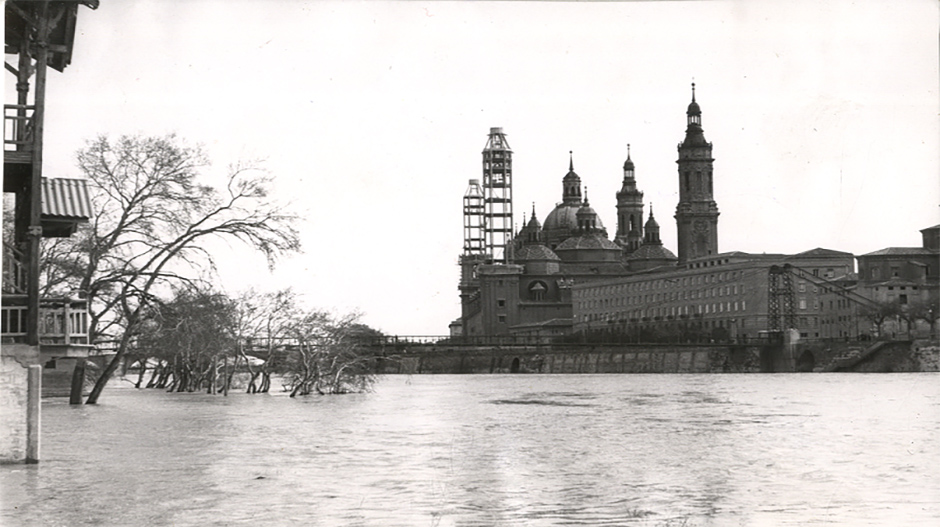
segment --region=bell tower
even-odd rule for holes
[[[695,99],[695,84],[692,82],[692,101],[688,107],[686,136],[683,142],[678,145],[679,200],[675,216],[678,232],[678,264],[682,265],[691,259],[718,253],[717,223],[719,212],[713,197],[713,169],[712,144],[705,140],[701,122],[701,110]]]
[[[614,241],[624,249],[625,255],[639,248],[643,239],[643,227],[642,223],[643,213],[643,192],[637,189],[635,177],[635,167],[630,155],[630,146],[628,143],[628,156],[623,167],[624,175],[621,190],[616,193],[618,219],[616,236]]]

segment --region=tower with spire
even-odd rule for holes
[[[673,253],[664,247],[660,238],[660,226],[654,217],[652,203],[649,216],[645,226],[645,234],[642,245],[625,258],[631,272],[643,271],[658,268],[674,267],[677,259]]]
[[[562,202],[557,204],[555,208],[547,215],[542,227],[544,243],[553,249],[568,238],[579,234],[579,224],[577,215],[583,204],[581,184],[581,178],[575,171],[573,165],[573,152],[569,150],[569,170],[562,180],[563,188]],[[602,229],[604,228],[598,218],[595,224]]]
[[[573,151],[569,151],[569,170],[563,179],[563,203],[567,205],[576,205],[580,204],[582,200],[581,185],[581,180],[577,173],[575,173],[573,166]]]
[[[629,254],[639,248],[643,238],[643,228],[642,224],[643,212],[643,192],[637,189],[635,177],[635,167],[630,155],[630,145],[627,144],[628,155],[623,167],[623,176],[622,189],[616,193],[618,219],[616,235],[614,241],[623,248],[625,253]]]
[[[692,82],[692,100],[687,111],[687,127],[684,141],[678,145],[679,200],[675,215],[678,233],[678,264],[682,265],[691,259],[718,253],[717,223],[719,212],[713,197],[713,169],[712,144],[705,140],[701,122],[701,109],[695,98],[695,84]]]
[[[578,210],[576,214],[579,234],[603,234],[606,238],[606,232],[600,224],[598,220],[598,216],[595,210],[590,206],[587,195],[587,190],[585,187],[584,198],[582,205]]]

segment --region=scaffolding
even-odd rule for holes
[[[483,227],[486,260],[495,263],[509,263],[510,255],[508,250],[512,236],[513,222],[512,199],[512,152],[501,127],[492,127],[490,131],[488,141],[483,152],[483,184],[484,204]]]
[[[771,266],[768,275],[768,330],[772,332],[779,332],[796,327],[796,322],[793,289],[789,263],[781,267],[775,265]]]
[[[481,256],[485,255],[484,216],[484,195],[478,179],[471,179],[463,198],[464,236],[464,245],[463,249],[464,255],[473,256]]]

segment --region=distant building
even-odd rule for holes
[[[774,268],[789,268],[793,327],[806,337],[820,337],[820,318],[827,309],[821,302],[825,282],[835,286],[851,274],[854,268],[853,254],[816,248],[796,255],[727,253],[694,259],[681,266],[588,283],[576,284],[572,287],[574,330],[582,332],[601,331],[611,332],[641,340],[699,341],[704,340],[745,340],[757,338],[769,328],[773,295],[769,285]],[[831,276],[826,282],[814,278],[829,270]]]
[[[712,144],[703,137],[702,114],[693,83],[684,141],[678,144],[678,201],[675,216],[678,239],[678,256],[662,245],[659,225],[651,208],[644,224],[644,204],[629,146],[620,190],[616,194],[617,225],[613,241],[591,204],[570,152],[568,172],[562,177],[562,199],[540,223],[534,206],[527,222],[504,246],[489,247],[485,228],[474,229],[474,225],[504,224],[504,217],[489,220],[483,213],[487,193],[473,179],[464,198],[464,253],[461,257],[461,316],[451,324],[451,335],[533,335],[549,337],[575,332],[611,332],[623,339],[685,341],[754,339],[785,329],[796,329],[803,338],[855,338],[877,332],[866,315],[886,301],[923,302],[936,297],[940,247],[940,225],[923,230],[923,248],[891,248],[858,257],[859,273],[855,273],[855,258],[851,253],[820,248],[794,254],[718,253],[718,208],[715,201]],[[505,148],[499,159],[511,167],[511,156],[502,129],[494,128],[484,153],[484,176],[491,165],[493,134],[496,130]]]
[[[859,281],[858,293],[879,305],[887,314],[884,331],[898,333],[922,326],[929,328],[940,314],[940,271],[940,224],[921,230],[923,241],[921,247],[890,247],[858,256]]]

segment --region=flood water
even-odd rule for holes
[[[42,463],[2,467],[2,525],[136,525],[483,526],[621,525],[653,526],[940,525],[940,374],[787,374],[783,375],[554,375],[392,376],[381,378],[374,393],[291,399],[282,394],[213,396],[132,389],[127,382],[114,381],[97,406],[70,407],[63,399],[43,401]]]

